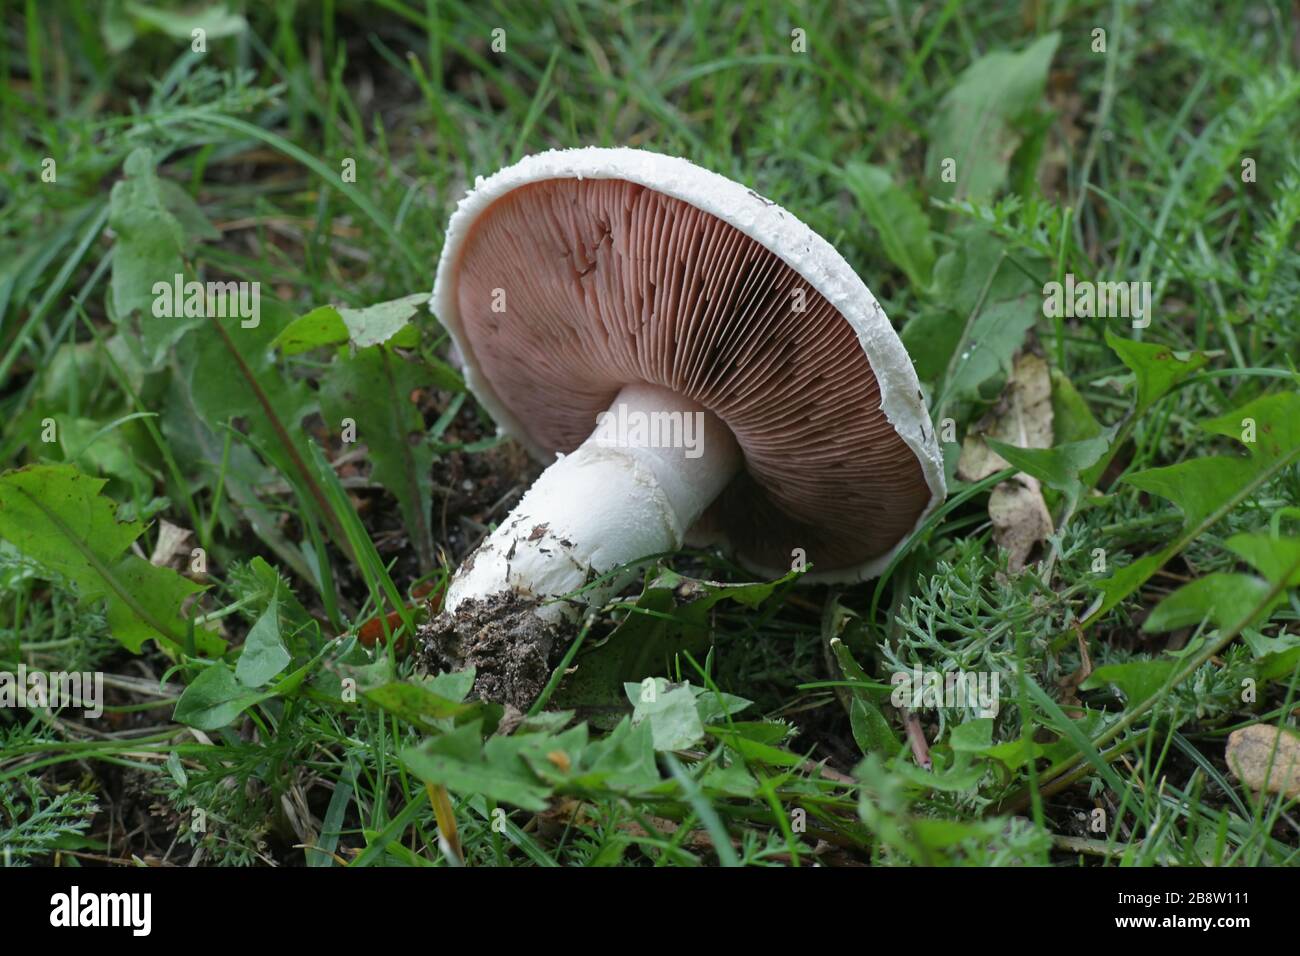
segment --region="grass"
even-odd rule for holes
[[[1243,784],[1224,756],[1234,731],[1297,726],[1300,517],[1295,355],[1300,355],[1300,168],[1292,157],[1300,84],[1289,8],[1277,2],[1130,4],[692,4],[679,11],[571,0],[531,6],[408,1],[238,4],[189,22],[167,4],[36,4],[9,4],[0,48],[0,416],[0,643],[0,668],[104,673],[104,716],[32,706],[0,708],[0,838],[10,863],[364,865],[803,865],[810,864],[1292,865],[1300,859],[1296,798]],[[778,201],[834,244],[871,287],[910,347],[948,457],[951,496],[879,581],[845,589],[760,583],[715,553],[690,552],[647,560],[642,586],[594,616],[566,657],[594,679],[554,681],[527,719],[469,699],[463,676],[419,680],[400,649],[456,563],[514,502],[537,470],[493,430],[449,362],[445,332],[415,304],[370,308],[429,290],[448,216],[472,179],[539,149],[624,144],[684,156]],[[957,459],[1013,402],[1023,355],[1042,356],[1053,396],[1050,445],[970,478]],[[208,315],[149,320],[153,281],[260,282],[262,327],[248,335]],[[1043,287],[1064,280],[1150,283],[1148,317],[1049,315]],[[896,707],[892,676],[913,671],[998,675],[1000,706]],[[1015,569],[989,514],[1008,478],[1040,488],[1052,531]],[[388,319],[394,329],[379,346],[348,343]],[[193,25],[207,25],[206,50],[192,49]]]

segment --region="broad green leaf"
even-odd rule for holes
[[[173,750],[168,756],[165,762],[165,767],[177,786],[183,789],[188,786],[188,777],[177,751]]]
[[[1031,302],[1027,297],[999,301],[985,307],[974,320],[953,365],[953,374],[945,389],[946,397],[957,400],[974,396],[983,384],[996,376],[1008,372],[1013,354],[1022,346],[1025,336],[1037,318]]]
[[[402,681],[396,681],[364,691],[364,696],[372,702],[409,723],[418,726],[430,727],[433,721],[457,717],[466,713],[482,710],[473,704],[462,703],[445,698],[417,683]]]
[[[653,739],[649,722],[632,725],[626,717],[609,735],[598,740],[590,740],[585,722],[559,734],[523,734],[517,729],[510,737],[511,743],[507,748],[491,739],[484,746],[485,757],[495,757],[495,750],[517,754],[537,779],[560,792],[580,793],[603,790],[632,795],[663,787],[655,763]]]
[[[681,750],[689,747],[704,736],[704,727],[697,710],[695,695],[687,685],[672,685],[657,677],[653,691],[647,686],[628,684],[625,689],[634,705],[632,719],[634,726],[646,720],[650,722],[655,749],[659,751]]]
[[[1259,470],[1251,460],[1242,458],[1210,457],[1191,459],[1172,466],[1144,470],[1125,476],[1124,482],[1136,488],[1164,498],[1174,503],[1183,514],[1186,526],[1200,525],[1238,489],[1246,486]]]
[[[342,344],[349,341],[361,349],[382,344],[409,349],[419,343],[419,328],[411,322],[428,302],[428,293],[419,293],[359,309],[330,305],[316,308],[287,325],[272,344],[288,356],[315,348]]]
[[[696,698],[696,705],[701,721],[707,723],[728,718],[749,708],[753,702],[741,697],[688,684]]]
[[[384,343],[405,347],[413,346],[418,340],[418,328],[410,323],[428,305],[429,295],[426,291],[359,309],[338,307],[338,312],[354,344],[360,349]]]
[[[1124,663],[1104,665],[1094,670],[1080,686],[1083,689],[1097,689],[1112,684],[1123,693],[1127,706],[1131,708],[1145,701],[1161,690],[1181,663],[1174,658],[1162,657],[1148,660],[1136,660]]]
[[[273,598],[266,609],[254,624],[246,636],[242,651],[235,668],[235,676],[245,687],[256,688],[265,684],[287,667],[291,660],[291,656],[285,646],[280,634],[279,617],[279,601]]]
[[[1300,538],[1286,537],[1275,537],[1262,533],[1239,533],[1228,538],[1226,544],[1228,548],[1259,571],[1273,584],[1285,581],[1284,588],[1300,588],[1300,571],[1296,570],[1300,563]]]
[[[298,691],[309,673],[317,666],[329,651],[328,644],[316,656],[265,689],[253,689],[243,684],[225,664],[219,661],[202,672],[181,694],[181,699],[176,702],[172,719],[203,730],[219,730],[252,706],[273,697],[287,697]]]
[[[1174,555],[1173,544],[1159,552],[1149,553],[1134,561],[1115,570],[1110,577],[1099,583],[1104,597],[1101,607],[1094,611],[1092,617],[1096,617],[1116,604],[1124,597],[1136,590],[1161,568],[1166,560]]]
[[[466,723],[471,720],[481,726],[486,717],[494,726],[501,712],[499,705],[463,701],[463,676],[456,676],[449,680],[438,677],[403,680],[395,675],[392,663],[385,656],[372,664],[360,667],[338,667],[340,674],[354,679],[359,693],[368,701],[424,732],[448,728],[450,722]]]
[[[234,673],[223,663],[217,662],[206,668],[183,692],[176,705],[173,715],[175,721],[206,731],[220,729],[233,721],[247,708],[270,697],[272,693],[251,690],[237,680]]]
[[[949,735],[949,746],[955,751],[966,751],[983,754],[992,748],[993,718],[975,718],[953,727]]]
[[[1153,610],[1144,624],[1144,630],[1155,632],[1196,625],[1208,617],[1220,629],[1257,623],[1268,618],[1275,608],[1287,600],[1284,591],[1267,600],[1272,587],[1280,583],[1287,589],[1300,586],[1300,538],[1277,538],[1259,533],[1243,533],[1232,536],[1226,543],[1228,548],[1265,575],[1266,579],[1243,573],[1215,572],[1181,587],[1166,598]]]
[[[895,752],[899,744],[897,736],[872,696],[884,696],[889,692],[882,688],[877,690],[870,686],[874,683],[854,658],[847,644],[837,636],[830,639],[828,644],[834,655],[844,677],[860,685],[848,689],[852,696],[849,702],[850,728],[856,742],[864,755],[874,751],[881,751],[887,754]],[[834,620],[823,617],[823,628],[834,627]],[[842,606],[837,603],[833,608],[840,614],[844,613]]]
[[[1004,244],[978,224],[957,231],[953,247],[936,261],[931,295],[934,305],[921,312],[903,328],[902,338],[922,380],[942,384],[944,401],[959,401],[975,396],[986,381],[1010,371],[1013,357],[1021,347],[1028,331],[1041,316],[1042,300],[1038,285],[1006,258]],[[1039,263],[1030,260],[1025,268],[1038,268]]]
[[[139,455],[131,442],[124,426],[112,427],[105,423],[85,418],[64,417],[59,420],[58,439],[65,461],[76,465],[84,472],[117,478],[130,485],[135,497],[148,499],[154,486],[154,478],[141,467]]]
[[[174,39],[192,42],[194,29],[205,30],[206,39],[216,39],[246,32],[248,24],[243,16],[230,10],[226,3],[215,3],[185,10],[166,9],[157,4],[128,0],[124,8],[134,19],[137,25],[151,27]]]
[[[277,368],[271,342],[294,317],[279,301],[269,298],[261,301],[259,323],[245,328],[238,317],[204,319],[177,346],[178,362],[189,385],[190,401],[205,425],[218,434],[227,423],[240,422],[260,454],[301,490],[344,553],[351,557],[351,549],[339,520],[311,465],[311,444],[300,422],[317,405],[306,385]]]
[[[144,362],[151,367],[158,363],[166,349],[179,339],[197,320],[180,317],[158,317],[153,314],[155,284],[161,282],[171,286],[176,276],[184,273],[183,256],[186,240],[184,228],[168,209],[163,191],[155,172],[153,155],[146,147],[133,150],[124,163],[124,178],[113,185],[110,195],[109,225],[115,234],[110,291],[113,317],[124,323],[133,315],[137,316]]]
[[[1204,429],[1242,443],[1253,460],[1267,463],[1294,460],[1300,448],[1300,392],[1284,391],[1259,397],[1234,411],[1204,423]]]
[[[1270,590],[1268,582],[1254,575],[1218,572],[1195,580],[1179,588],[1164,599],[1154,608],[1143,625],[1143,630],[1155,633],[1198,625],[1208,617],[1220,630],[1248,621],[1248,615],[1258,611],[1251,621],[1267,616],[1273,607],[1259,607]]]
[[[106,2],[102,7],[100,14],[100,32],[108,52],[115,56],[127,49],[134,41],[136,35],[133,23],[122,4],[115,2]]]
[[[864,755],[873,751],[881,752],[888,756],[896,752],[899,746],[899,740],[878,706],[863,695],[855,694],[850,703],[850,727],[855,741]]]
[[[734,721],[724,726],[709,725],[705,730],[711,733],[721,731],[737,735],[751,741],[777,747],[795,731],[790,725],[774,720],[763,721]]]
[[[1172,501],[1184,515],[1184,530],[1172,543],[1120,570],[1102,583],[1103,599],[1088,618],[1091,623],[1142,585],[1157,569],[1285,469],[1300,459],[1300,392],[1283,392],[1261,397],[1236,410],[1202,425],[1208,431],[1244,441],[1248,457],[1221,456],[1191,459],[1172,466],[1145,470],[1127,476],[1124,482]]]
[[[830,640],[829,645],[845,678],[866,685],[874,683],[854,658],[850,650],[843,640],[837,637]],[[852,690],[858,691],[859,687]]]
[[[879,167],[851,161],[844,169],[845,182],[865,214],[868,221],[880,236],[885,253],[920,290],[929,286],[935,258],[930,232],[930,224],[924,212],[903,188],[895,184],[889,172]]]
[[[474,721],[426,740],[421,745],[404,747],[399,755],[408,769],[427,784],[442,785],[452,792],[464,796],[480,795],[527,810],[538,811],[545,809],[551,788],[543,784],[520,755],[520,750],[536,744],[526,738],[493,737],[483,742],[481,721]]]
[[[577,671],[562,682],[552,701],[559,707],[580,707],[592,711],[591,720],[607,719],[610,713],[621,712],[625,705],[619,691],[625,682],[638,682],[646,676],[665,671],[683,650],[699,657],[709,646],[711,639],[707,614],[717,603],[730,600],[749,608],[757,607],[778,589],[798,577],[797,571],[771,582],[724,584],[684,577],[669,569],[662,567],[648,571],[644,588],[634,607],[601,645],[576,656]]]
[[[1263,656],[1256,663],[1256,676],[1261,680],[1270,681],[1290,681],[1300,666],[1300,647],[1293,647],[1288,649]]]
[[[66,535],[35,503],[41,502],[68,524],[68,528],[89,545],[102,563],[113,562],[144,530],[144,524],[117,520],[117,504],[99,493],[107,481],[84,475],[67,464],[38,464],[0,476],[0,532],[23,553],[69,579],[79,581],[86,572],[87,556],[65,539]]]
[[[608,735],[592,742],[581,756],[582,773],[598,776],[605,788],[627,794],[642,793],[661,786],[661,780],[657,766],[651,726],[647,723],[633,726],[629,716],[622,719]]]
[[[223,235],[210,221],[190,194],[173,181],[159,178],[158,182],[159,192],[165,206],[181,226],[186,240],[186,249],[191,248],[203,241],[219,241]]]
[[[588,744],[588,732],[586,724],[580,724],[557,734],[537,733],[512,735],[521,745],[518,750],[519,756],[540,780],[554,787],[590,786],[599,788],[603,774],[590,772],[584,765],[584,752]]]
[[[1144,470],[1127,476],[1125,481],[1140,489],[1159,495],[1174,503],[1184,515],[1187,526],[1201,525],[1225,503],[1251,487],[1262,474],[1272,474],[1276,469],[1269,467],[1300,458],[1300,393],[1285,392],[1258,398],[1236,411],[1204,423],[1202,427],[1207,431],[1243,441],[1248,454],[1246,458],[1221,456],[1191,459],[1172,466]]]
[[[1050,764],[1073,755],[1076,751],[1070,740],[1062,736],[1052,743],[1025,740],[1021,735],[1000,743],[989,743],[986,747],[980,744],[984,734],[975,726],[965,735],[955,735],[949,743],[955,751],[966,751],[984,756],[1004,764],[1009,770],[1014,771],[1022,767],[1031,759],[1044,759]],[[1090,711],[1074,722],[1083,734],[1091,734],[1100,721],[1100,712]],[[964,726],[978,723],[969,720]]]
[[[331,642],[322,646],[314,657],[273,683],[268,690],[268,696],[285,697],[296,694],[306,680],[320,665],[326,656],[335,645]]]
[[[226,506],[219,509],[217,516],[221,528],[231,532],[245,522],[280,560],[305,580],[316,583],[313,571],[299,547],[290,542],[279,524],[277,512],[258,495],[257,489],[274,480],[275,471],[260,460],[252,448],[229,435],[209,427],[197,411],[189,384],[176,375],[169,383],[162,409],[162,431],[177,461],[185,469],[192,488],[215,487],[218,470],[224,456],[226,460],[223,487]]]
[[[1066,444],[1098,437],[1104,430],[1070,379],[1054,366],[1050,371],[1053,419],[1052,426],[1055,441],[1059,444]]]
[[[925,817],[917,817],[912,820],[911,831],[919,843],[933,850],[940,850],[955,847],[960,844],[969,841],[985,842],[998,840],[1002,835],[1005,824],[998,820],[982,821],[970,821]]]
[[[969,754],[957,753],[958,760],[951,767],[945,768],[939,766],[936,759],[936,767],[930,772],[909,761],[898,761],[893,766],[894,772],[912,784],[927,791],[934,790],[950,793],[969,792],[976,790],[980,782],[988,771],[988,764],[983,761],[971,761]]]
[[[1042,101],[1051,62],[1059,40],[1059,33],[1045,35],[1020,52],[996,51],[983,55],[962,73],[939,104],[929,126],[930,140],[926,161],[927,180],[935,194],[944,198],[961,198],[979,201],[991,198],[1006,181],[1010,160],[1021,140],[1027,115]],[[945,182],[944,160],[955,160],[955,182]]]
[[[758,793],[758,783],[741,761],[734,761],[726,766],[713,765],[699,779],[699,783],[710,795],[728,797],[751,798]]]
[[[751,738],[732,727],[709,727],[708,732],[742,756],[746,762],[778,767],[793,767],[802,766],[805,758],[791,752]]]
[[[1118,337],[1108,328],[1104,333],[1107,343],[1133,374],[1135,383],[1134,406],[1120,428],[1121,436],[1109,452],[1083,474],[1083,482],[1090,487],[1095,486],[1135,423],[1143,419],[1150,408],[1171,390],[1208,364],[1209,356],[1199,352],[1181,353],[1163,345],[1135,341]]]
[[[1037,479],[1045,485],[1065,492],[1082,491],[1079,473],[1099,459],[1110,445],[1105,436],[1057,445],[1051,448],[1020,448],[986,437],[988,445],[1009,463],[1021,471]]]
[[[296,318],[282,329],[270,345],[286,355],[294,355],[319,347],[340,345],[348,341],[348,331],[337,309],[332,306],[322,306]]]
[[[1210,358],[1199,352],[1184,353],[1176,352],[1167,346],[1120,338],[1107,329],[1105,333],[1106,342],[1134,374],[1136,382],[1135,415],[1141,415],[1178,384],[1204,367]]]
[[[26,556],[70,581],[84,600],[107,599],[110,631],[127,647],[137,654],[149,638],[178,649],[184,645],[187,623],[181,611],[184,601],[204,588],[166,568],[155,567],[127,550],[144,529],[142,523],[117,521],[115,503],[100,494],[106,480],[85,476],[69,465],[33,465],[0,476],[0,535]],[[215,637],[202,631],[198,636],[212,638],[203,646],[221,645]]]
[[[120,332],[97,341],[62,344],[44,368],[39,381],[39,407],[44,414],[59,412],[105,420],[119,411],[121,393],[114,379],[112,364],[116,363],[130,386],[138,391],[143,385],[145,371],[132,347]]]
[[[130,601],[118,599],[115,593],[108,594],[107,617],[110,632],[130,650],[139,653],[146,641],[153,639],[161,644],[169,643],[165,638],[160,642],[158,627],[154,622],[168,626],[184,647],[186,628],[182,612],[187,600],[206,589],[169,568],[157,566],[131,553],[121,560],[111,569],[117,585],[130,595]],[[201,657],[221,656],[227,643],[214,632],[199,626],[194,632],[194,649]]]
[[[706,626],[706,613],[716,605],[725,601],[731,601],[751,609],[759,607],[779,588],[792,582],[799,576],[799,572],[791,572],[770,582],[725,583],[687,577],[667,568],[662,568],[652,584],[657,588],[671,589],[682,603],[678,609],[678,617],[688,627],[702,628]]]
[[[322,382],[320,396],[322,413],[331,429],[338,430],[345,418],[355,422],[357,440],[366,446],[371,464],[371,478],[396,497],[404,523],[423,570],[431,570],[434,564],[433,545],[430,521],[433,493],[432,467],[434,455],[420,411],[411,401],[411,395],[418,387],[429,384],[427,365],[408,361],[378,345],[336,359]]]
[[[183,340],[177,350],[180,363],[188,377],[194,405],[204,422],[219,433],[223,425],[236,419],[246,422],[249,434],[259,451],[286,475],[296,476],[300,470],[292,462],[293,455],[304,456],[306,439],[299,423],[316,405],[306,385],[289,377],[276,364],[269,344],[292,318],[291,313],[275,299],[262,299],[260,306],[260,321],[256,327],[243,328],[238,317],[206,319]]]
[[[1253,655],[1258,658],[1284,653],[1300,646],[1300,634],[1296,634],[1286,631],[1280,631],[1276,637],[1266,636],[1257,629],[1250,627],[1245,627],[1241,633],[1242,640],[1251,650]]]
[[[464,702],[472,689],[476,676],[476,670],[473,666],[465,670],[446,673],[440,673],[427,679],[424,683],[428,690],[448,700],[459,703]],[[551,714],[538,714],[537,718],[555,715]]]
[[[599,789],[627,794],[642,793],[653,788],[662,788],[655,761],[649,721],[631,726],[626,719],[604,740],[589,741],[587,725],[580,724],[559,734],[521,734],[518,730],[512,735],[518,742],[518,756],[539,779],[561,792],[579,793]]]
[[[319,634],[319,625],[297,598],[287,578],[260,556],[256,556],[247,564],[247,574],[258,590],[254,592],[244,591],[242,595],[249,608],[266,610],[274,600],[278,606],[279,616],[290,632],[284,639],[292,641],[295,633],[306,631]]]
[[[1021,737],[1015,738],[982,750],[981,754],[1004,764],[1009,770],[1014,771],[1027,764],[1030,759],[1037,759],[1042,756],[1042,746],[1033,741],[1028,741]]]

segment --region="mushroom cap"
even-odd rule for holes
[[[644,382],[677,390],[721,417],[732,429],[745,456],[745,467],[695,525],[687,541],[721,546],[754,571],[784,573],[797,547],[814,566],[806,580],[848,582],[874,578],[946,494],[942,458],[911,360],[876,299],[835,248],[784,209],[738,183],[679,158],[628,148],[582,148],[539,153],[477,181],[451,217],[429,306],[454,340],[468,385],[502,430],[544,462],[581,445],[623,385]]]

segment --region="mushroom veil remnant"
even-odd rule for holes
[[[469,387],[503,430],[549,466],[511,513],[463,563],[447,588],[443,611],[423,632],[427,663],[445,667],[477,666],[480,695],[521,705],[532,701],[550,675],[550,654],[586,607],[601,605],[627,581],[605,574],[636,560],[691,544],[720,546],[757,573],[782,574],[801,558],[813,567],[803,580],[849,582],[872,578],[944,495],[942,459],[911,361],[876,300],[840,254],[793,215],[741,185],[677,158],[630,149],[585,148],[537,154],[476,183],[451,218],[430,305],[459,349]]]

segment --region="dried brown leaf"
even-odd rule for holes
[[[1050,369],[1043,357],[1025,351],[1015,358],[1012,374],[997,406],[990,415],[965,437],[957,469],[958,476],[967,481],[979,481],[1007,467],[1008,463],[986,445],[985,437],[990,437],[1021,448],[1049,448],[1053,440]],[[1040,483],[1029,475],[1020,473],[994,487],[988,506],[995,542],[1008,551],[1008,570],[1015,573],[1023,569],[1035,546],[1053,533],[1053,523],[1043,497]]]
[[[1234,731],[1230,736],[1226,748],[1225,759],[1232,773],[1252,790],[1282,793],[1289,798],[1300,796],[1300,736],[1288,729],[1262,725],[1254,725]]]

